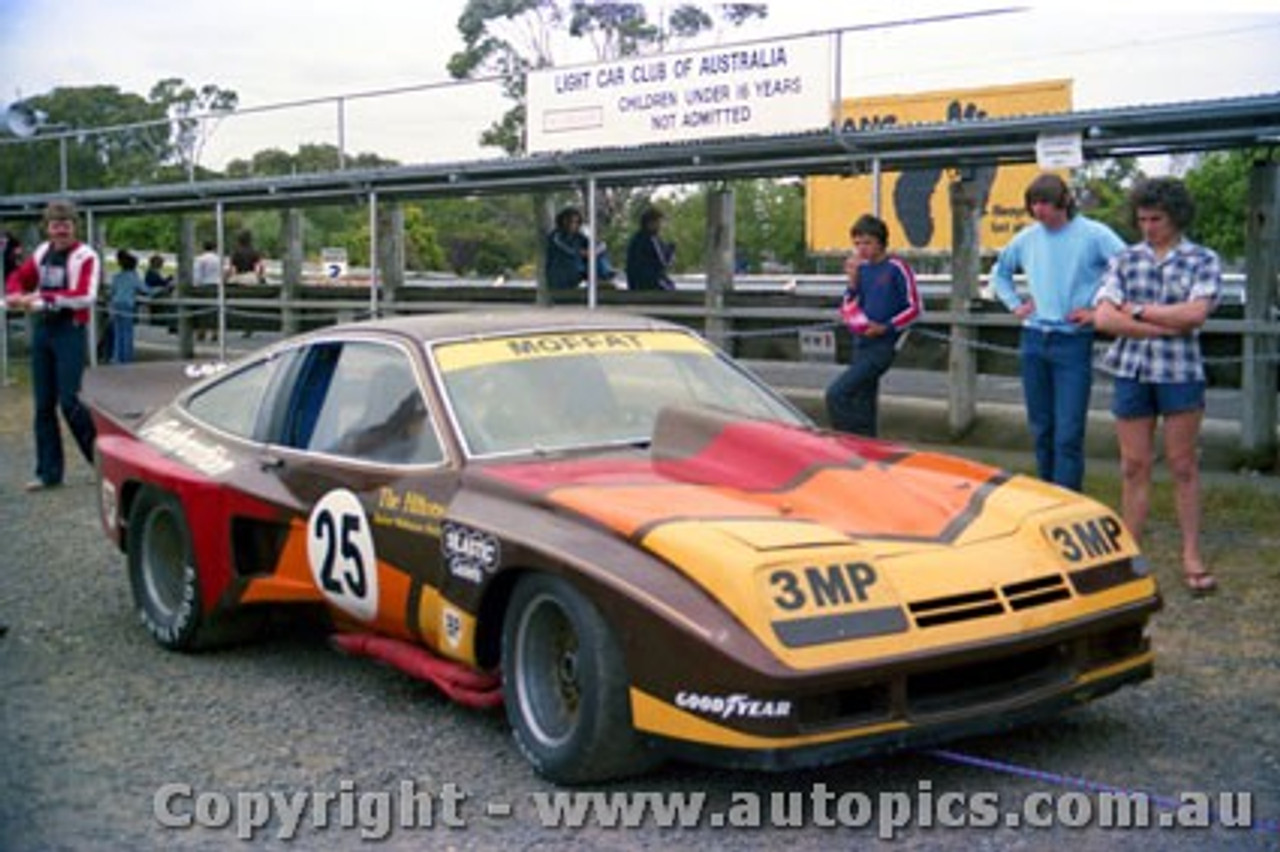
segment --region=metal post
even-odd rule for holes
[[[707,271],[704,298],[705,317],[704,334],[713,344],[732,355],[731,322],[728,312],[727,298],[733,287],[736,239],[735,230],[735,202],[733,190],[724,185],[709,191],[707,195],[707,230],[704,247],[704,264]]]
[[[843,37],[842,31],[836,31],[834,35],[835,46],[833,54],[834,76],[833,97],[834,101],[835,131],[838,133],[843,131],[842,75]]]
[[[978,366],[976,354],[977,329],[963,321],[970,315],[972,297],[977,291],[980,267],[980,222],[982,209],[976,182],[963,176],[949,185],[949,195],[952,215],[952,290],[949,300],[950,310],[959,321],[951,326],[948,362],[948,423],[950,435],[956,439],[968,433],[976,421],[977,379]]]
[[[872,158],[872,186],[871,191],[873,214],[878,218],[882,218],[881,212],[882,206],[882,166],[880,158],[877,156]]]
[[[338,166],[339,170],[345,170],[345,99],[342,97],[338,97],[336,102],[337,108],[337,136]]]
[[[1263,161],[1253,165],[1249,176],[1246,227],[1246,293],[1244,320],[1258,323],[1274,322],[1274,308],[1278,302],[1276,284],[1280,263],[1276,258],[1280,247],[1280,163]],[[1277,355],[1280,351],[1275,334],[1246,332],[1242,335],[1241,420],[1241,461],[1245,466],[1259,470],[1272,469],[1277,458]]]
[[[218,324],[219,346],[219,360],[226,362],[226,349],[227,345],[226,336],[226,276],[220,272],[218,287]],[[215,205],[215,224],[217,236],[219,261],[224,267],[224,210],[223,203],[220,199]]]
[[[98,279],[96,292],[101,292],[101,287],[105,273],[105,264],[100,246],[96,245],[95,236],[95,224],[93,210],[86,210],[86,226],[89,245],[94,248],[99,258]],[[88,352],[89,364],[92,368],[97,366],[97,318],[98,310],[96,297],[94,303],[90,306],[88,332]]]
[[[67,136],[64,135],[59,138],[60,164],[60,190],[65,194],[68,190],[68,165]]]
[[[597,305],[597,289],[598,285],[596,255],[596,182],[594,176],[590,176],[587,183],[588,205],[588,218],[590,230],[588,236],[589,241],[588,250],[588,297],[587,304],[589,309],[595,309]]]
[[[370,191],[369,196],[370,248],[370,318],[375,319],[379,316],[378,299],[378,269],[377,246],[378,242],[377,217],[377,191]]]
[[[8,331],[9,321],[7,305],[0,301],[0,387],[6,387],[10,385],[9,370],[9,344]]]

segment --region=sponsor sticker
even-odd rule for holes
[[[167,419],[147,426],[139,432],[140,438],[210,477],[220,476],[232,470],[235,466],[224,447],[203,439],[193,427],[184,425],[175,419]]]
[[[443,558],[451,575],[476,584],[483,582],[485,575],[494,573],[501,562],[501,545],[497,538],[490,533],[457,522],[445,520],[442,524],[441,546]]]
[[[707,345],[689,334],[671,331],[600,331],[592,332],[553,333],[450,343],[433,348],[433,354],[441,370],[445,372],[483,365],[546,358],[625,354],[639,352],[691,352],[712,354]]]
[[[461,615],[458,610],[451,607],[445,607],[442,611],[442,634],[448,647],[455,650],[459,648],[462,640],[463,624]]]
[[[720,719],[783,719],[790,716],[792,709],[792,702],[788,700],[765,700],[743,693],[721,694],[710,694],[691,691],[679,691],[673,699],[676,707]]]

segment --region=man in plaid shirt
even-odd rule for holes
[[[1199,544],[1200,516],[1199,464],[1196,447],[1204,410],[1205,376],[1198,332],[1217,303],[1221,288],[1221,265],[1216,253],[1183,237],[1194,216],[1194,206],[1184,183],[1171,177],[1142,181],[1131,191],[1130,202],[1144,241],[1124,250],[1110,262],[1096,297],[1095,327],[1116,337],[1102,364],[1114,377],[1113,413],[1116,418],[1123,480],[1122,503],[1123,518],[1134,536],[1140,538],[1148,515],[1157,417],[1164,418],[1165,453],[1174,479],[1176,511],[1182,539],[1182,557],[1185,585],[1195,595],[1211,593],[1217,582],[1204,563]]]

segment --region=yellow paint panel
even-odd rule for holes
[[[1069,112],[1072,108],[1072,81],[1053,80],[1025,84],[848,99],[842,101],[842,123],[863,129],[939,122]],[[934,167],[906,172],[885,171],[880,178],[880,215],[889,226],[891,245],[899,250],[912,249],[942,251],[951,249],[952,221],[948,187],[955,175],[947,170]],[[816,252],[848,252],[850,247],[849,226],[860,214],[874,212],[872,176],[808,178],[806,189],[806,231],[809,249]],[[979,168],[975,179],[989,182],[989,196],[979,235],[983,248],[1002,248],[1017,230],[1031,220],[1024,210],[1024,190],[1041,170],[1033,163],[1001,166],[990,171]]]
[[[738,539],[748,546],[758,550],[773,550],[803,546],[840,545],[849,543],[849,537],[827,527],[813,523],[795,522],[780,520],[763,520],[759,521],[723,521],[716,524],[719,530]]]
[[[484,365],[560,357],[638,352],[681,352],[712,353],[708,346],[691,335],[672,331],[629,331],[598,331],[543,334],[451,343],[434,347],[435,359],[441,370],[446,372]]]
[[[471,665],[475,665],[475,641],[477,629],[477,618],[443,599],[436,587],[424,586],[419,603],[418,626],[426,642],[441,655]]]

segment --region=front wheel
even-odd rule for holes
[[[519,747],[540,774],[556,783],[585,783],[634,774],[654,765],[654,757],[632,725],[627,674],[618,642],[596,607],[566,580],[547,575],[531,575],[518,582],[503,621],[502,666],[506,711]]]

